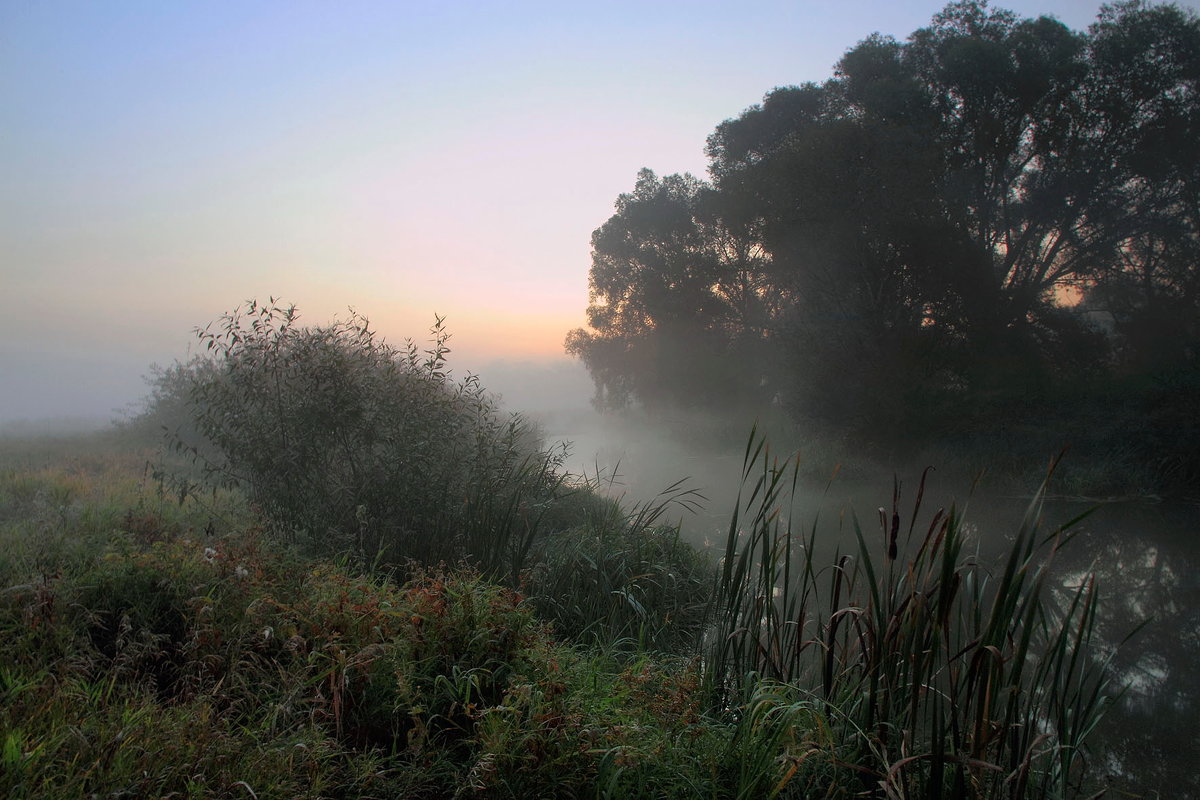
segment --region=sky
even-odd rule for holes
[[[309,324],[324,324],[355,308],[390,342],[424,338],[435,314],[446,316],[455,373],[473,372],[519,407],[546,401],[552,387],[586,388],[586,375],[561,352],[566,331],[585,324],[591,232],[611,216],[616,195],[632,189],[639,168],[705,175],[704,140],[722,120],[738,115],[774,87],[824,80],[844,51],[874,31],[905,38],[944,5],[934,0],[765,0],[665,2],[277,2],[73,2],[0,0],[0,422],[65,417],[109,418],[144,394],[147,368],[187,357],[196,329],[250,298],[277,297],[296,306]],[[1094,21],[1100,2],[1024,0],[995,4],[1028,16],[1050,13],[1077,30]]]

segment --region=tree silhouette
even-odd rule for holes
[[[759,104],[720,124],[707,142],[712,182],[642,171],[633,193],[618,198],[616,214],[594,234],[589,325],[568,336],[568,351],[584,358],[605,404],[726,403],[731,399],[781,397],[794,413],[866,431],[953,424],[1019,403],[1037,404],[1071,381],[1094,380],[1116,363],[1179,374],[1195,372],[1200,282],[1197,276],[1200,168],[1200,23],[1192,12],[1134,1],[1106,7],[1088,32],[1075,32],[1053,18],[1024,19],[979,0],[951,4],[903,42],[874,34],[847,51],[825,83],[775,89]]]

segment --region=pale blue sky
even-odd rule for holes
[[[705,136],[776,86],[825,79],[844,50],[875,30],[903,38],[942,8],[938,2],[846,2],[484,3],[0,2],[0,421],[63,415],[104,415],[140,395],[147,364],[184,356],[192,330],[249,297],[280,296],[299,305],[306,320],[321,324],[351,305],[370,316],[390,340],[422,336],[435,311],[448,316],[456,370],[500,374],[495,361],[554,362],[567,329],[584,323],[590,233],[610,215],[616,195],[632,187],[638,168],[703,173]],[[1094,19],[1099,2],[1023,2],[1000,4],[1026,15],[1052,13],[1077,30]]]

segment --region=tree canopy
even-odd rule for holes
[[[1011,401],[1040,399],[1065,382],[1135,373],[1196,384],[1200,313],[1197,255],[1200,244],[1200,22],[1191,11],[1133,0],[1105,7],[1087,32],[1074,31],[1049,16],[1029,20],[978,0],[950,4],[904,42],[875,33],[846,52],[828,81],[774,89],[761,102],[719,125],[709,139],[710,180],[642,171],[633,192],[618,198],[615,215],[594,233],[588,329],[569,333],[566,347],[588,365],[603,405],[781,401],[792,413],[861,430],[928,426]]]

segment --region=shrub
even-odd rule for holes
[[[129,682],[149,682],[162,697],[171,697],[176,689],[189,623],[187,600],[158,570],[133,562],[111,561],[95,572],[88,584],[79,593],[77,609],[86,609],[87,620],[86,631],[89,642],[100,657],[100,663]]]
[[[356,693],[351,718],[366,742],[422,751],[465,746],[474,734],[476,723],[485,710],[501,704],[514,672],[526,669],[528,649],[546,640],[543,628],[517,593],[486,582],[471,572],[420,571],[400,592],[400,606],[404,611],[398,632],[380,647],[378,658],[363,670],[362,678],[351,685]]]
[[[174,450],[190,454],[211,481],[243,487],[278,530],[317,552],[352,552],[361,559],[379,558],[395,563],[411,557],[429,563],[471,555],[489,569],[516,572],[538,524],[539,507],[556,489],[556,458],[537,449],[531,427],[519,417],[506,418],[473,376],[455,382],[446,368],[448,336],[439,317],[432,328],[432,346],[422,352],[410,339],[401,350],[384,343],[360,314],[324,327],[301,327],[295,307],[281,307],[273,300],[265,306],[252,301],[197,332],[206,357],[159,372],[147,414],[177,419],[182,397],[191,417],[172,428]]]

